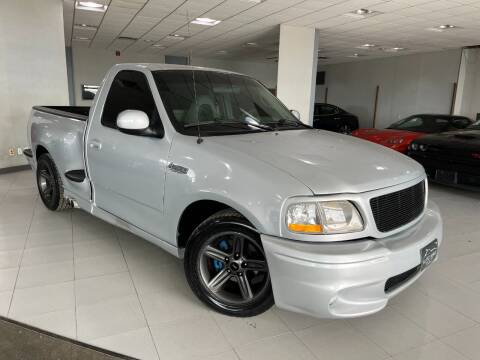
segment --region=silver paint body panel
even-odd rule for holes
[[[36,168],[36,152],[39,145],[48,150],[57,165],[65,187],[65,193],[83,209],[94,215],[143,237],[179,257],[183,257],[183,250],[177,246],[177,227],[183,212],[191,203],[203,200],[214,200],[225,204],[238,211],[250,221],[261,235],[270,267],[276,302],[282,307],[319,316],[335,317],[354,316],[369,312],[360,306],[355,310],[355,306],[344,314],[331,312],[328,306],[331,296],[303,288],[303,297],[316,297],[308,300],[322,305],[320,310],[289,296],[287,289],[292,279],[285,280],[285,271],[292,268],[292,261],[282,261],[290,251],[300,257],[305,267],[296,267],[292,273],[298,284],[305,277],[315,278],[315,273],[308,273],[307,268],[321,270],[312,255],[328,248],[322,258],[340,259],[348,246],[348,258],[351,263],[362,262],[365,257],[365,249],[359,243],[369,248],[385,243],[396,244],[403,241],[416,249],[427,241],[434,232],[441,242],[441,220],[434,206],[413,222],[388,233],[380,233],[376,228],[369,204],[371,197],[403,189],[425,180],[425,172],[421,166],[407,157],[381,146],[351,137],[318,130],[299,130],[205,137],[200,145],[196,138],[177,133],[169,119],[153,80],[151,70],[172,70],[190,68],[182,66],[149,64],[124,64],[114,66],[106,76],[94,100],[88,121],[84,122],[32,110],[29,126],[29,141],[34,155],[31,161],[32,169]],[[128,135],[101,125],[100,121],[104,103],[114,77],[120,70],[139,70],[147,76],[165,131],[165,135],[162,139]],[[304,199],[330,200],[343,199],[355,202],[366,224],[364,231],[360,233],[340,235],[300,235],[289,232],[284,223],[285,211],[289,203]],[[404,269],[396,263],[418,262],[418,257],[407,252],[397,253],[392,251],[389,256],[383,256],[386,266],[398,270]],[[83,183],[75,183],[67,180],[63,174],[73,169],[86,169],[87,177]],[[326,286],[332,288],[340,286],[345,273],[342,269]],[[382,240],[361,240],[370,237]],[[432,217],[439,221],[426,221]],[[345,240],[359,240],[351,243]]]

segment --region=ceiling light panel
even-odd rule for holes
[[[222,21],[204,17],[200,17],[190,22],[193,24],[201,25],[206,26],[214,26],[220,23]]]
[[[104,4],[102,3],[104,2],[88,1],[76,1],[75,5],[76,9],[90,11],[100,12],[104,12],[107,10],[108,6]]]

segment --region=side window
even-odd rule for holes
[[[320,113],[322,115],[331,115],[335,114],[336,110],[337,109],[333,106],[325,104],[323,104],[322,106],[321,104]]]
[[[472,122],[468,119],[464,118],[453,118],[451,122],[454,128],[461,129],[462,129],[470,125],[471,123]]]
[[[116,129],[116,120],[119,113],[125,110],[140,110],[144,112],[149,116],[150,122],[150,128],[160,129],[162,125],[156,105],[146,77],[142,72],[131,70],[123,70],[118,73],[112,82],[104,107],[101,122],[104,126]]]

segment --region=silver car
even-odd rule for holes
[[[442,224],[438,209],[428,201],[428,186],[424,170],[419,164],[405,156],[380,146],[347,136],[314,129],[302,123],[260,83],[246,76],[226,71],[192,67],[154,64],[124,64],[114,66],[105,77],[91,108],[53,106],[33,107],[28,131],[31,148],[25,152],[37,176],[38,188],[44,204],[51,210],[60,210],[75,206],[140,236],[184,260],[186,276],[193,292],[207,305],[220,312],[235,316],[251,316],[265,311],[275,303],[278,307],[319,317],[338,318],[371,314],[385,307],[389,299],[415,281],[436,258],[442,235]]]

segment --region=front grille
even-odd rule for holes
[[[386,281],[384,290],[386,294],[396,289],[405,283],[416,275],[419,271],[421,267],[420,265],[417,266],[405,272],[390,278]]]
[[[425,183],[423,181],[415,185],[406,189],[380,196],[370,200],[370,204],[377,228],[381,232],[388,232],[407,224],[415,219],[422,214],[425,204]]]

